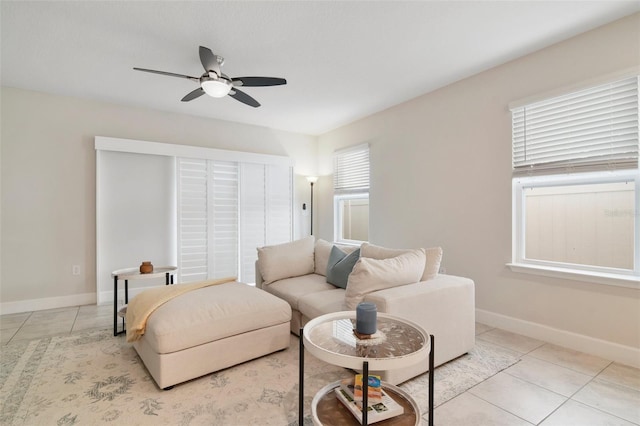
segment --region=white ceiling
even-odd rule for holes
[[[199,2],[173,1],[57,1],[35,2],[1,0],[1,83],[7,86],[251,124],[314,135],[322,133],[640,10],[640,1],[321,1]],[[134,66],[200,77],[203,71],[198,54],[199,44],[226,58],[223,71],[231,77],[256,75],[287,78],[287,86],[242,89],[263,104],[255,109],[228,97],[217,99],[204,96],[187,103],[179,101],[198,84],[184,79],[132,71]]]

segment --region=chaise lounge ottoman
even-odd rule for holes
[[[148,318],[144,335],[132,344],[159,387],[165,389],[179,383],[211,373],[288,347],[290,342],[290,331],[291,309],[287,302],[260,289],[239,282],[230,282],[201,288],[180,295],[157,308]]]

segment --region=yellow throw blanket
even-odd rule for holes
[[[137,341],[144,335],[148,318],[157,308],[174,298],[184,293],[205,287],[235,281],[237,277],[228,277],[226,278],[183,284],[178,284],[149,289],[142,292],[132,299],[127,308],[126,315],[126,326],[127,342]]]

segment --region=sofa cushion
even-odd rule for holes
[[[334,286],[342,288],[346,288],[349,274],[350,274],[355,264],[359,258],[359,248],[353,252],[348,254],[346,253],[336,246],[333,246],[330,255],[328,262],[326,276],[326,281]]]
[[[314,253],[315,261],[315,273],[325,276],[326,274],[328,261],[332,247],[335,245],[322,239],[318,239],[315,244],[315,249]],[[359,249],[359,246],[346,245],[342,244],[334,244],[338,247],[345,253],[349,254],[358,249]]]
[[[345,295],[345,301],[347,309],[355,309],[358,304],[362,301],[365,295],[374,291],[397,286],[414,283],[420,281],[425,267],[425,262],[426,256],[423,249],[416,249],[388,259],[377,259],[361,257],[355,265],[352,272],[349,277]]]
[[[317,274],[308,274],[302,276],[284,279],[276,281],[265,287],[264,290],[278,297],[287,301],[293,309],[298,310],[299,299],[305,295],[322,291],[336,289],[333,285],[327,283],[325,277]]]
[[[347,310],[345,303],[345,290],[341,288],[336,288],[334,287],[330,290],[320,291],[302,296],[298,299],[298,310],[307,318],[315,318],[321,315]]]
[[[258,255],[260,273],[264,281],[263,284],[267,285],[280,279],[299,276],[309,274],[314,272],[314,237],[310,236],[305,238],[287,243],[276,245],[262,247],[257,249]]]
[[[425,281],[434,278],[438,273],[442,259],[443,252],[441,247],[424,248],[426,255],[426,261],[424,270],[420,281]],[[364,242],[361,247],[361,257],[364,257],[376,259],[385,259],[397,256],[410,251],[413,249],[392,249],[374,245]]]

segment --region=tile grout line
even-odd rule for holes
[[[33,315],[34,311],[31,311],[27,317],[21,324],[12,336],[5,344],[6,345],[7,345],[12,342],[16,335],[20,332],[27,322],[31,317]]]
[[[484,382],[490,378],[488,378],[470,388],[464,393],[469,393],[473,396],[479,399],[501,411],[520,419],[529,424],[534,425],[536,424],[532,423],[518,415],[506,409],[501,407],[490,401],[489,401],[482,397],[474,393],[470,392],[473,389],[480,384]]]
[[[73,323],[72,323],[69,331],[69,335],[71,335],[75,326],[76,322],[78,319],[80,308],[80,306],[77,306],[76,315],[75,315]]]

